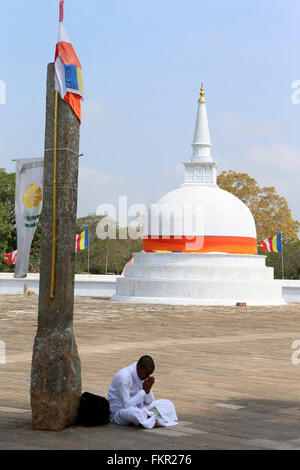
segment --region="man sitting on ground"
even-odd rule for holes
[[[108,400],[110,404],[110,422],[115,424],[124,425],[133,424],[137,426],[141,425],[146,428],[152,428],[157,425],[168,426],[177,424],[178,422],[174,406],[169,400],[154,400],[154,396],[151,390],[155,382],[155,378],[152,375],[155,369],[154,360],[149,356],[142,356],[139,361],[129,366],[125,367],[116,373],[109,387],[108,394]]]

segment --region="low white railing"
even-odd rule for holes
[[[114,275],[84,275],[75,275],[75,296],[105,297],[109,298],[115,294],[116,286],[116,279],[120,276]],[[4,273],[0,273],[0,295],[6,295],[23,294],[27,290],[36,294],[39,294],[39,274],[28,274],[27,278],[23,279],[14,279],[13,274]],[[288,303],[293,302],[300,303],[300,280],[275,280],[274,282],[281,284],[283,297]]]
[[[111,297],[115,292],[116,278],[119,276],[113,275],[75,275],[75,296],[107,297]],[[37,294],[39,293],[39,274],[28,274],[25,279],[14,279],[13,274],[0,273],[0,295],[4,295],[23,294],[25,290]]]

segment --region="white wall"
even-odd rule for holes
[[[113,275],[75,275],[75,296],[108,297],[108,298],[115,294],[116,286],[116,279],[121,276]],[[34,291],[37,295],[39,291],[39,274],[28,274],[27,279],[14,279],[12,274],[0,273],[0,295],[5,295],[23,294],[24,290],[24,285],[27,284],[29,291]],[[286,301],[300,303],[300,280],[275,280],[274,282],[281,284],[283,291],[283,296]]]

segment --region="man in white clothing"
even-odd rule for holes
[[[108,400],[110,404],[110,422],[115,424],[124,425],[133,424],[137,426],[141,425],[146,428],[153,428],[156,424],[156,418],[153,412],[149,411],[149,406],[155,400],[151,389],[155,382],[155,378],[152,375],[154,371],[155,367],[153,359],[149,356],[142,356],[139,361],[129,366],[125,367],[116,373],[108,389]]]

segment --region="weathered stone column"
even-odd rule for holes
[[[78,175],[78,161],[79,145],[79,122],[69,105],[59,97],[58,101],[57,149],[69,149],[73,151],[57,150],[57,224],[55,297],[50,299],[51,264],[52,254],[53,163],[55,95],[54,84],[54,64],[49,64],[47,80],[46,121],[45,140],[44,185],[40,277],[38,327],[34,342],[31,375],[31,400],[33,427],[37,429],[58,431],[74,423],[81,393],[81,367],[73,332],[74,272]]]

